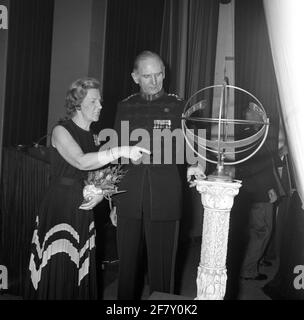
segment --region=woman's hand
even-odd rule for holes
[[[150,151],[144,148],[136,146],[123,146],[121,147],[120,148],[121,156],[126,158],[130,158],[131,160],[136,161],[140,159],[143,155],[143,153],[150,155],[151,153]]]
[[[90,198],[89,202],[83,203],[79,208],[79,209],[84,210],[91,210],[99,203],[103,200],[104,196],[102,194],[100,195],[96,195]]]

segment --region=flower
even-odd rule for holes
[[[83,195],[86,202],[90,201],[93,196],[103,194],[107,200],[111,201],[111,196],[118,193],[118,185],[121,180],[127,171],[122,169],[122,165],[110,165],[105,168],[89,172],[87,180],[85,182],[85,186],[83,190]]]

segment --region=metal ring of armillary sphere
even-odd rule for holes
[[[257,153],[265,141],[269,130],[269,121],[262,103],[251,93],[241,88],[235,86],[223,84],[206,87],[198,91],[187,100],[182,117],[182,128],[185,139],[188,145],[197,156],[206,161],[212,163],[217,164],[217,166],[232,165],[238,164],[247,160]],[[249,105],[243,107],[248,108],[258,116],[253,120],[228,118],[228,107],[231,103],[232,97],[231,90],[234,90],[234,94],[244,96],[243,101],[249,102]],[[214,101],[213,97],[215,90],[220,90],[219,99],[218,117],[213,118],[194,116],[195,112],[206,109],[208,97]],[[237,140],[227,134],[229,127],[237,125],[257,125],[258,129],[250,136]],[[189,128],[188,123],[195,124],[204,123],[209,125],[209,127],[216,125],[217,127],[216,133],[212,138],[208,139],[202,136],[195,134],[195,130]],[[214,161],[212,157],[206,155],[213,155]],[[196,143],[197,149],[194,148]],[[234,157],[237,156],[237,161]]]

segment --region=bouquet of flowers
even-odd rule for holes
[[[85,186],[83,190],[84,202],[88,202],[94,196],[103,194],[105,198],[111,202],[111,196],[118,193],[124,192],[126,191],[118,191],[118,185],[121,180],[127,171],[122,170],[122,165],[111,165],[107,167],[99,170],[91,171],[88,174],[88,178],[85,182]]]

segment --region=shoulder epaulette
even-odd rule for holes
[[[133,94],[122,100],[122,102],[128,101],[129,99],[135,96],[139,95],[139,93],[134,93],[136,94]]]
[[[175,99],[182,101],[180,100],[184,100],[178,96],[178,95],[170,93],[170,94],[167,95],[170,96],[177,98]]]

